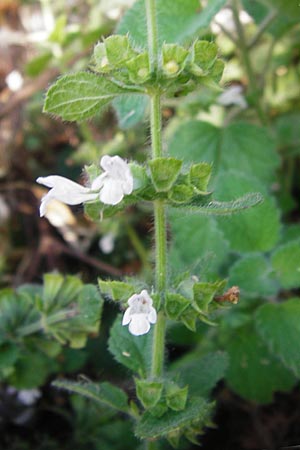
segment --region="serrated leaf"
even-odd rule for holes
[[[222,230],[226,239],[231,243],[231,249],[243,252],[267,251],[272,249],[279,239],[280,223],[280,212],[275,203],[274,199],[267,194],[263,185],[256,179],[248,175],[244,175],[237,172],[227,171],[218,176],[216,184],[215,196],[220,198],[225,201],[256,189],[260,191],[264,196],[264,200],[261,204],[247,210],[237,215],[224,219],[218,217],[218,225]]]
[[[276,249],[273,254],[271,258],[271,263],[276,273],[278,279],[282,286],[287,289],[291,288],[295,288],[300,286],[300,239],[297,239],[281,246]]]
[[[44,107],[44,111],[59,116],[63,119],[68,121],[83,120],[91,117],[98,113],[101,109],[113,100],[117,96],[123,94],[132,94],[132,92],[115,84],[106,78],[87,72],[79,72],[77,73],[64,76],[58,79],[56,83],[52,85],[48,91]]]
[[[108,348],[117,361],[125,366],[134,372],[139,373],[141,377],[145,378],[149,367],[151,364],[151,359],[152,331],[142,336],[134,336],[129,333],[128,328],[121,325],[121,316],[118,316],[111,329]]]
[[[67,380],[57,380],[52,383],[55,387],[64,389],[70,392],[78,394],[102,405],[108,407],[121,411],[126,412],[128,411],[128,398],[124,391],[108,382],[99,383],[87,382],[74,382]]]
[[[153,439],[166,436],[169,433],[178,429],[183,429],[196,421],[205,423],[208,419],[211,413],[212,407],[214,405],[207,403],[203,398],[198,398],[196,399],[191,399],[188,403],[186,409],[179,411],[168,411],[162,416],[158,418],[153,416],[147,412],[144,414],[141,420],[137,425],[135,431],[136,436],[142,439]]]
[[[242,294],[253,296],[259,296],[257,295],[268,296],[275,295],[278,290],[278,284],[277,284],[269,262],[264,256],[259,254],[260,255],[247,255],[235,262],[231,267],[229,273],[229,283],[232,285],[237,285],[241,290]]]
[[[225,3],[225,0],[209,0],[206,7],[198,13],[199,5],[198,0],[189,0],[187,3],[186,0],[157,0],[156,4],[157,12],[158,34],[160,46],[163,42],[170,43],[181,43],[192,39],[196,34],[208,27],[215,14],[220,10]],[[124,15],[117,29],[117,33],[124,34],[129,33],[129,37],[134,45],[144,48],[147,48],[147,31],[145,6],[143,0],[137,0],[133,6]]]
[[[207,397],[216,385],[224,376],[229,363],[227,353],[218,351],[219,352],[209,353],[203,356],[191,353],[191,354],[176,361],[171,367],[171,373],[176,374],[180,382],[189,386],[189,392],[191,396],[200,396]]]
[[[196,263],[200,263],[203,272],[216,269],[223,263],[227,255],[229,247],[227,242],[222,232],[217,226],[213,218],[204,216],[194,215],[190,216],[187,221],[186,216],[173,211],[170,218],[172,237],[172,245],[170,251],[170,263],[174,270],[179,271]]]
[[[273,355],[280,358],[287,368],[292,370],[299,379],[300,373],[300,357],[299,350],[300,328],[300,298],[293,298],[281,304],[267,304],[262,306],[257,310],[255,318],[255,325],[257,331]]]
[[[170,155],[181,158],[186,162],[200,162],[204,161],[213,164],[214,173],[221,171],[236,170],[240,172],[254,176],[264,182],[269,182],[274,179],[275,171],[279,164],[279,158],[275,150],[275,141],[270,135],[267,129],[247,123],[240,122],[221,129],[209,123],[200,121],[193,120],[184,123],[176,130],[169,143]],[[258,191],[254,187],[251,191]]]
[[[230,387],[237,393],[248,400],[263,403],[271,402],[275,391],[286,391],[291,389],[296,381],[292,373],[288,370],[275,358],[270,354],[262,339],[256,334],[252,328],[246,327],[238,330],[232,335],[227,344],[226,349],[228,352],[230,360],[230,364],[227,372],[226,379]],[[277,315],[277,322],[279,320]]]

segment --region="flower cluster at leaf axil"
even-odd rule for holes
[[[54,199],[70,205],[74,205],[100,199],[101,202],[108,205],[116,205],[122,201],[125,195],[131,194],[133,187],[133,178],[129,166],[121,157],[117,156],[110,157],[106,155],[102,157],[100,164],[104,172],[95,178],[90,187],[86,187],[72,181],[64,177],[53,175],[46,177],[38,177],[37,182],[50,188],[50,190],[42,199],[40,209],[40,216],[44,216],[47,212],[47,204]],[[150,324],[156,323],[157,315],[155,308],[151,305],[154,303],[146,290],[142,290],[140,294],[135,294],[130,297],[128,301],[129,306],[125,312],[122,323],[122,325],[129,325],[129,329],[130,333],[136,336],[142,335],[148,333],[150,329]]]
[[[101,158],[100,164],[104,172],[94,179],[90,187],[86,187],[72,181],[67,178],[61,176],[53,175],[38,178],[37,182],[50,188],[50,190],[42,199],[40,210],[40,216],[44,216],[47,211],[47,206],[50,201],[54,199],[58,200],[69,205],[75,205],[91,201],[99,200],[103,203],[109,205],[115,205],[119,203],[123,200],[124,195],[130,195],[133,189],[133,178],[127,163],[121,157],[117,156],[111,157],[106,155]]]

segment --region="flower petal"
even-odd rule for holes
[[[157,313],[155,309],[156,308],[150,307],[150,311],[148,315],[148,318],[149,322],[153,324],[156,323],[157,319]]]
[[[150,329],[150,325],[149,322],[144,314],[135,314],[131,316],[131,321],[129,325],[129,332],[134,335],[137,336],[142,335],[148,333]]]
[[[121,184],[117,181],[113,179],[109,178],[107,178],[100,192],[100,199],[103,203],[111,205],[115,205],[121,202],[124,196],[124,195]]]
[[[35,181],[52,189],[42,198],[42,202],[40,210],[41,217],[45,214],[46,210],[47,203],[53,198],[62,202],[70,205],[74,205],[93,200],[97,199],[97,193],[91,193],[90,189],[72,181],[64,177],[52,175],[47,177],[40,177]]]
[[[123,327],[125,325],[128,325],[131,320],[132,316],[131,318],[131,308],[129,308],[131,307],[127,308],[123,316],[122,323]]]
[[[104,173],[95,178],[96,179],[92,182],[91,189],[92,190],[99,190],[103,187],[104,181],[108,174]]]

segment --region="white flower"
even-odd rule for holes
[[[150,324],[156,323],[157,319],[157,314],[155,309],[152,305],[153,301],[146,290],[142,290],[140,294],[135,294],[129,298],[128,303],[129,306],[126,310],[123,317],[122,324],[123,326],[129,324],[129,332],[136,336],[142,335],[148,333],[150,329]]]
[[[100,194],[100,200],[106,204],[115,205],[122,201],[125,194],[127,195],[131,193],[133,189],[133,178],[128,165],[123,159],[118,156],[111,157],[107,155],[102,157],[100,164],[104,170],[104,173],[97,177],[92,184],[91,189],[93,190],[97,190],[101,189]]]
[[[247,108],[247,103],[243,95],[243,87],[240,85],[233,85],[226,89],[217,99],[218,103],[224,106],[232,105],[236,105],[243,109]]]
[[[104,235],[103,235],[101,239],[99,241],[99,246],[101,250],[104,254],[109,254],[113,251],[115,244],[115,234],[113,233],[108,233]]]
[[[115,205],[121,201],[125,194],[131,194],[133,187],[133,178],[126,162],[118,156],[111,157],[106,155],[102,157],[100,164],[105,171],[95,179],[90,188],[81,185],[61,176],[52,175],[47,177],[40,177],[35,181],[50,188],[50,190],[42,199],[40,210],[40,217],[46,215],[47,205],[51,199],[55,199],[60,201],[69,205],[74,205],[95,200],[99,198],[104,204]]]
[[[29,406],[35,403],[41,396],[41,392],[37,389],[29,389],[25,390],[22,390],[18,391],[17,397],[20,402],[21,403],[25,405]]]

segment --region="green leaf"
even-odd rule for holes
[[[189,394],[196,397],[200,396],[207,397],[215,386],[224,376],[229,363],[227,353],[218,351],[219,352],[209,353],[203,356],[193,353],[178,360],[171,365],[171,374],[177,375],[179,381],[189,386]]]
[[[170,43],[182,43],[192,39],[196,34],[208,27],[215,14],[220,10],[225,3],[225,0],[210,0],[204,9],[198,13],[199,5],[198,0],[164,0],[157,0],[156,9],[157,7],[157,20],[159,44],[162,45],[163,42]],[[137,0],[132,7],[124,15],[117,29],[117,33],[126,34],[129,32],[129,37],[134,45],[145,48],[147,47],[147,38],[146,29],[147,31],[145,6],[143,0]]]
[[[125,366],[134,372],[139,373],[141,377],[146,377],[148,369],[151,364],[151,357],[150,359],[152,340],[152,332],[137,337],[130,334],[127,327],[121,326],[121,316],[118,316],[110,331],[109,345],[108,348],[117,361]]]
[[[281,304],[266,304],[260,307],[256,312],[255,321],[256,329],[259,334],[273,355],[280,358],[286,367],[292,370],[299,379],[300,375],[300,356],[299,351],[300,329],[300,298],[293,298]]]
[[[184,123],[176,130],[169,143],[170,155],[183,159],[186,162],[200,162],[204,161],[213,165],[215,172],[232,170],[236,169],[240,172],[254,176],[260,180],[268,183],[274,179],[275,171],[279,164],[279,158],[276,152],[274,139],[270,135],[267,129],[247,123],[240,122],[230,125],[223,129],[218,128],[206,122],[193,120]],[[258,191],[255,187],[251,191]]]
[[[128,129],[134,126],[143,120],[149,101],[147,96],[139,94],[134,95],[122,96],[117,97],[113,100],[112,104],[116,112],[119,126],[122,129]]]
[[[45,274],[43,278],[44,279],[43,294],[42,293],[43,299],[43,311],[47,312],[51,311],[56,306],[56,302],[57,296],[64,282],[64,278],[61,274],[55,273]]]
[[[231,267],[229,273],[230,280],[229,281],[230,285],[235,285],[239,286],[243,295],[258,296],[258,295],[267,296],[275,295],[278,290],[278,286],[274,278],[270,264],[263,255],[247,255],[234,263]]]
[[[267,198],[265,188],[256,179],[233,171],[229,171],[218,176],[216,187],[216,196],[221,197],[221,200],[227,200],[256,189],[264,194],[264,201],[259,205],[226,219],[218,218],[218,225],[222,230],[226,239],[230,242],[232,250],[243,252],[267,251],[272,249],[279,239],[280,223],[279,211],[272,196]]]
[[[53,56],[52,52],[48,51],[45,51],[45,52],[39,55],[32,59],[26,64],[25,68],[26,74],[30,76],[31,77],[35,77],[37,76],[45,70],[50,62]]]
[[[300,286],[300,239],[297,239],[281,246],[276,249],[273,254],[271,258],[271,263],[276,273],[278,279],[282,286],[287,289],[291,288],[295,288]]]
[[[186,409],[179,411],[168,411],[162,416],[158,418],[153,416],[148,412],[144,414],[141,420],[137,425],[135,432],[136,436],[142,439],[153,439],[166,436],[169,433],[178,429],[184,429],[196,421],[203,424],[209,419],[213,405],[208,403],[203,398],[198,398],[196,399],[192,399],[187,405]]]
[[[230,201],[223,202],[217,201],[211,201],[207,203],[200,204],[199,206],[187,205],[185,212],[191,214],[211,215],[218,216],[225,216],[240,212],[251,208],[263,202],[263,196],[258,192],[253,192],[244,195],[234,200]],[[179,204],[177,209],[182,208]]]
[[[228,351],[230,361],[230,365],[226,375],[226,379],[230,387],[238,394],[246,399],[261,403],[267,403],[272,401],[273,393],[277,391],[286,391],[291,389],[297,380],[290,371],[283,367],[281,363],[271,355],[261,338],[254,332],[252,328],[246,327],[238,330],[231,337],[227,344],[226,350]],[[277,326],[280,320],[276,314],[277,320]]]
[[[226,281],[217,281],[213,283],[203,282],[196,282],[193,286],[193,297],[195,306],[198,311],[204,314],[208,314],[209,310],[209,306],[213,299],[216,293],[220,291],[220,289],[224,288],[226,284]]]
[[[98,113],[101,109],[113,100],[117,96],[121,94],[129,94],[133,91],[120,87],[104,77],[87,72],[77,72],[79,73],[62,76],[56,83],[52,85],[48,91],[44,107],[44,111],[59,116],[64,120],[74,121],[77,120],[83,120],[91,117]]]
[[[108,382],[99,383],[87,382],[74,382],[66,380],[57,380],[52,383],[55,387],[64,389],[70,392],[75,393],[88,398],[106,407],[109,407],[124,412],[128,412],[128,398],[124,391]]]
[[[3,369],[6,369],[14,366],[15,363],[19,357],[21,350],[21,348],[14,344],[8,343],[0,346],[0,372],[2,368]]]
[[[118,281],[106,281],[99,279],[98,281],[101,292],[103,295],[107,295],[110,298],[115,301],[121,301],[126,302],[135,292],[135,287],[132,285],[124,282]]]
[[[214,218],[196,215],[189,216],[187,221],[186,216],[176,212],[172,212],[170,219],[172,236],[172,245],[170,251],[170,265],[178,272],[198,262],[201,266],[203,272],[207,272],[208,269],[215,270],[222,265],[227,255],[229,247],[228,243],[224,237],[223,232],[217,226]]]
[[[25,349],[24,348],[14,366],[14,370],[7,380],[9,384],[19,389],[32,389],[43,385],[50,374],[58,370],[58,364],[53,358],[49,358],[42,353],[35,350],[30,350]]]

